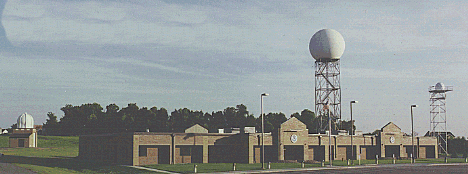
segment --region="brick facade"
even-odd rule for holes
[[[22,128],[20,129],[13,129],[12,133],[9,138],[9,147],[25,147],[23,148],[37,147],[37,133],[36,129],[30,128]]]
[[[201,126],[197,125],[190,128],[184,133],[166,133],[140,132],[121,134],[91,135],[80,137],[79,157],[83,159],[105,161],[119,164],[132,165],[163,164],[192,163],[260,163],[262,159],[261,143],[262,133],[209,133]],[[309,134],[305,124],[294,117],[285,122],[277,129],[271,133],[265,133],[265,162],[271,162],[282,160],[290,160],[305,161],[309,160],[322,161],[328,161],[329,147],[329,136],[325,134]],[[390,122],[381,129],[377,135],[353,135],[353,151],[351,151],[350,135],[331,135],[332,159],[348,159],[352,157],[364,159],[375,159],[376,155],[380,158],[391,157],[407,157],[411,152],[411,137],[404,134],[399,127]],[[437,140],[432,137],[415,137],[415,147],[419,158],[437,158]]]

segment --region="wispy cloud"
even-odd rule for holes
[[[407,108],[399,106],[408,100],[427,101],[425,90],[422,98],[416,91],[420,88],[424,89],[438,79],[445,79],[466,86],[466,63],[467,15],[464,2],[417,2],[395,1],[388,2],[322,1],[167,1],[142,0],[138,1],[122,0],[103,1],[67,0],[45,0],[41,1],[8,1],[3,14],[3,23],[7,36],[16,48],[0,53],[2,82],[2,97],[15,98],[16,105],[2,108],[42,108],[35,113],[44,115],[51,110],[60,113],[59,107],[67,103],[78,104],[95,101],[104,104],[110,102],[125,105],[129,102],[137,102],[143,105],[174,108],[185,107],[209,111],[243,103],[248,106],[252,113],[258,113],[258,93],[270,92],[268,108],[272,111],[291,113],[306,108],[313,109],[313,78],[314,61],[308,50],[309,38],[317,31],[324,28],[335,28],[344,36],[347,46],[341,61],[342,65],[343,99],[360,99],[362,108],[378,108],[361,113],[362,118],[372,118],[381,114],[382,119],[361,121],[371,129],[375,129],[375,123],[394,116],[380,103],[391,102],[396,114],[404,114]],[[16,116],[22,109],[5,109],[0,112]],[[414,89],[410,92],[399,90],[400,88]],[[462,108],[455,113],[465,113]]]

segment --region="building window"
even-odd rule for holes
[[[181,147],[180,150],[180,156],[191,156],[191,147]]]
[[[142,157],[146,157],[147,155],[147,147],[141,146],[139,146],[139,156]]]

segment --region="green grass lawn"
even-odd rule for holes
[[[79,160],[75,157],[78,155],[78,150],[79,137],[45,136],[38,136],[38,148],[4,148],[8,147],[9,137],[7,136],[0,136],[0,153],[2,153],[6,156],[0,158],[0,162],[12,163],[18,166],[26,168],[39,173],[147,173],[149,172],[122,166],[114,166],[107,164]]]
[[[233,163],[214,163],[202,164],[196,163],[198,164],[177,164],[173,165],[169,164],[147,165],[143,167],[145,167],[174,172],[183,173],[194,173],[194,165],[197,165],[197,172],[203,173],[220,172],[225,172],[233,170]],[[271,169],[284,169],[301,168],[301,163],[271,163]],[[261,164],[236,164],[236,170],[238,171],[257,170],[261,170]],[[444,159],[417,159],[415,163],[444,163]],[[333,162],[333,166],[348,166],[347,161],[335,160]],[[464,163],[466,159],[456,158],[451,158],[447,160],[450,163]],[[361,160],[361,165],[375,164],[375,160]],[[393,160],[386,159],[384,160],[379,160],[379,164],[393,164]],[[321,167],[321,164],[305,164],[305,168]],[[396,160],[395,163],[398,164],[406,164],[410,163],[410,160]],[[360,162],[356,159],[353,166],[357,166]],[[329,166],[329,163],[325,161],[325,166]],[[267,167],[267,164],[264,165]]]
[[[145,167],[158,169],[168,171],[183,173],[194,173],[194,165],[197,165],[197,172],[203,173],[220,172],[225,172],[233,170],[233,163],[209,163],[203,164],[197,163],[195,164],[177,164],[173,165],[169,164],[147,165]],[[261,163],[253,164],[248,164],[236,163],[236,170],[238,171],[257,170],[261,170]],[[300,163],[271,163],[271,169],[279,169],[298,168],[302,168]],[[316,167],[320,167],[320,164],[305,164],[305,168]],[[265,168],[268,166],[265,164]]]
[[[7,147],[9,147],[9,136],[4,135],[0,135],[0,148]]]

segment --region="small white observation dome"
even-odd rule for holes
[[[17,128],[34,128],[34,121],[33,117],[29,114],[25,112],[25,113],[19,116],[17,120]]]
[[[445,89],[445,85],[443,83],[439,82],[435,85],[435,90],[444,90]]]

